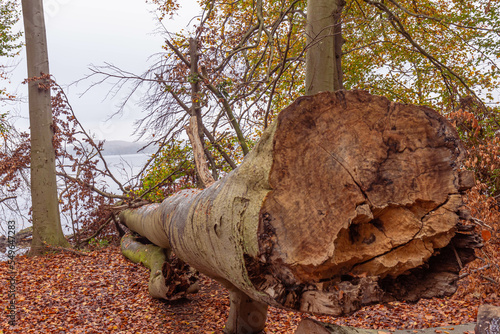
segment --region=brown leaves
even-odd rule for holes
[[[198,272],[182,261],[175,256],[170,258],[170,261],[164,262],[162,270],[166,282],[168,282],[168,289],[167,298],[172,301],[186,296],[188,292],[187,292],[198,280]]]
[[[227,291],[214,281],[205,277],[200,278],[201,292],[186,299],[168,303],[152,299],[148,293],[147,283],[149,274],[147,269],[124,258],[116,246],[91,252],[86,258],[67,253],[37,258],[17,257],[17,328],[9,327],[4,315],[8,300],[0,299],[1,318],[0,327],[6,333],[206,333],[221,334],[228,312],[229,303]],[[500,299],[496,294],[487,300],[471,296],[465,300],[449,299],[424,300],[414,304],[397,302],[367,307],[346,318],[314,317],[319,320],[336,324],[376,329],[384,332],[402,328],[420,328],[459,324],[474,321],[479,303],[487,301],[500,306]],[[294,312],[269,308],[266,333],[293,333],[304,315]],[[0,281],[5,282],[8,269],[4,261],[0,266]],[[2,296],[8,286],[2,283],[0,289]]]

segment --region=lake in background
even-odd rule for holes
[[[125,186],[129,184],[125,183],[133,176],[140,172],[150,156],[150,154],[142,153],[138,153],[134,154],[114,155],[105,155],[104,157],[109,168],[117,180]],[[0,221],[0,234],[7,235],[7,222],[10,220],[14,220],[16,224],[16,232],[31,225],[28,221],[28,213],[31,202],[29,192],[21,198],[18,198],[19,206],[22,212],[22,216],[12,214],[10,217],[8,212],[7,217],[3,217]],[[121,194],[118,185],[109,177],[99,179],[107,184],[106,191],[116,194]],[[63,215],[61,215],[61,224],[66,235],[73,233],[70,221]],[[102,161],[98,167],[100,168],[104,168]]]

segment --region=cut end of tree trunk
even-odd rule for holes
[[[259,222],[259,255],[246,258],[249,275],[257,289],[271,294],[278,303],[287,307],[317,313],[343,314],[354,311],[359,305],[394,298],[414,299],[454,293],[459,266],[454,252],[446,247],[457,233],[458,213],[462,205],[462,192],[471,186],[470,174],[459,172],[463,149],[457,133],[445,119],[429,108],[393,103],[382,97],[372,96],[363,91],[341,92],[302,97],[280,114],[273,142],[273,163],[269,178],[271,189],[261,208]],[[408,287],[402,293],[400,286],[416,286],[412,289]],[[466,263],[471,254],[463,254]],[[432,258],[436,266],[428,265]]]

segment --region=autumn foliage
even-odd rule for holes
[[[460,135],[466,149],[467,155],[464,168],[475,171],[476,181],[476,186],[467,192],[465,199],[467,207],[470,209],[471,215],[470,223],[475,224],[484,241],[484,247],[477,252],[478,259],[465,268],[462,275],[461,287],[454,298],[468,301],[476,299],[489,300],[498,305],[500,278],[500,269],[498,261],[500,257],[500,209],[498,200],[500,196],[500,128],[496,115],[498,111],[494,108],[485,109],[474,103],[472,98],[464,99],[459,109],[446,115],[455,126]]]
[[[202,279],[202,291],[188,300],[166,303],[150,298],[147,291],[148,272],[145,268],[127,261],[115,246],[97,250],[89,241],[96,238],[112,242],[118,240],[116,213],[120,210],[150,202],[159,202],[178,190],[198,186],[190,147],[178,138],[187,112],[174,99],[190,104],[189,84],[194,80],[202,84],[199,101],[206,112],[204,122],[215,141],[204,141],[214,160],[212,165],[221,177],[232,169],[216,148],[216,143],[238,164],[243,158],[240,144],[222,112],[223,102],[228,102],[247,135],[247,144],[251,146],[280,109],[302,94],[304,43],[300,34],[305,23],[303,1],[256,1],[216,2],[201,0],[204,11],[203,22],[196,31],[201,54],[200,67],[204,67],[203,77],[187,75],[189,68],[176,57],[174,49],[186,53],[188,35],[177,35],[165,47],[164,60],[148,78],[154,84],[147,107],[168,111],[142,123],[158,131],[162,147],[145,168],[135,187],[127,187],[118,182],[119,193],[109,192],[101,177],[113,178],[102,157],[103,143],[94,142],[78,121],[63,90],[47,77],[53,90],[54,130],[53,144],[57,154],[60,183],[60,209],[75,229],[71,239],[73,245],[92,249],[85,256],[70,253],[52,254],[42,260],[17,256],[18,304],[18,326],[10,328],[0,320],[0,333],[72,332],[77,333],[220,333],[228,313],[227,293],[215,282],[207,278]],[[484,247],[477,252],[477,260],[463,268],[458,291],[452,298],[425,300],[412,304],[398,302],[367,307],[346,318],[317,317],[321,320],[344,325],[386,330],[450,325],[474,321],[478,305],[486,303],[500,305],[500,205],[500,126],[497,115],[500,109],[484,105],[472,91],[484,91],[486,102],[494,101],[500,72],[494,55],[498,42],[492,36],[498,23],[499,10],[492,1],[480,2],[475,13],[471,8],[474,2],[450,1],[406,1],[400,2],[407,11],[387,3],[394,16],[392,20],[368,1],[348,1],[344,15],[346,43],[344,59],[345,87],[362,88],[397,101],[429,105],[439,109],[457,129],[468,153],[462,168],[475,171],[477,185],[467,193],[466,202],[471,214],[466,223],[476,226],[484,240]],[[5,195],[22,189],[24,172],[29,166],[29,136],[21,133],[15,147],[2,147],[0,154],[0,185]],[[292,333],[303,315],[271,308],[267,328],[268,333]],[[401,21],[416,43],[424,46],[440,66],[408,44],[404,36],[390,24]],[[178,7],[178,2],[153,0],[163,17],[170,17]],[[1,38],[9,38],[9,52],[16,52],[18,34],[10,32]],[[0,265],[0,281],[6,282],[7,266],[4,261]],[[4,115],[0,113],[0,132],[8,136]],[[14,97],[0,88],[0,101]],[[0,309],[5,310],[7,299],[0,299]],[[6,79],[4,68],[0,66],[0,78]]]
[[[218,283],[205,277],[201,278],[201,291],[188,299],[169,303],[153,299],[148,294],[147,283],[149,273],[147,269],[124,258],[117,247],[110,246],[80,255],[67,252],[49,255],[42,261],[24,256],[17,256],[17,301],[18,315],[16,328],[8,326],[3,313],[7,305],[7,299],[0,299],[1,318],[0,323],[0,333],[8,334],[13,333],[141,333],[145,334],[162,333],[212,333],[221,334],[229,309],[228,293]],[[478,306],[483,303],[500,304],[498,296],[494,295],[484,296],[480,293],[470,293],[467,298],[458,297],[443,299],[423,300],[415,304],[398,302],[367,307],[348,317],[341,318],[325,317],[313,317],[320,320],[338,324],[389,331],[397,329],[423,328],[455,325],[474,321]],[[267,333],[292,334],[300,321],[306,316],[299,313],[270,308],[266,330]],[[1,262],[0,267],[0,280],[5,283],[8,270],[6,262]],[[1,290],[7,288],[3,283]]]

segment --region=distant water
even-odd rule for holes
[[[125,186],[127,186],[126,182],[132,177],[135,176],[140,172],[150,156],[149,154],[129,154],[125,155],[110,155],[104,156],[110,170],[115,177],[120,182]],[[104,179],[108,185],[110,191],[115,193],[119,193],[119,188],[113,180],[109,177]],[[98,166],[100,168],[105,168],[101,162]]]
[[[125,186],[129,185],[126,182],[133,176],[140,172],[150,156],[151,155],[139,153],[137,154],[115,155],[108,155],[104,157],[110,170],[117,180]],[[7,221],[13,219],[16,221],[16,232],[29,226],[29,222],[26,218],[17,216],[9,217],[9,215],[5,218],[0,217],[0,234],[6,235],[7,231]],[[118,185],[109,177],[100,179],[106,184],[106,191],[117,194],[121,194]],[[21,208],[23,207],[22,212],[25,217],[27,217],[30,204],[29,194],[28,193],[25,199],[18,199]],[[65,234],[71,234],[72,232],[71,223],[61,214],[61,223]],[[102,169],[104,166],[101,162],[98,167]]]

